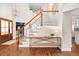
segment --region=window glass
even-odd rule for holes
[[[8,33],[8,28],[7,29],[6,27],[5,32]]]
[[[5,21],[3,20],[1,20],[1,27],[5,27]]]
[[[1,28],[1,32],[5,32],[5,28]]]
[[[6,21],[6,26],[4,26],[8,28],[8,21]]]
[[[1,35],[8,34],[8,21],[4,20],[1,20]]]

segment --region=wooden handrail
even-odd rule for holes
[[[37,18],[31,25],[36,22],[40,17],[41,19],[41,16]]]

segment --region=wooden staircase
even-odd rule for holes
[[[59,35],[55,34],[52,36],[51,35],[45,36],[46,35],[41,36],[43,35],[39,36],[37,32],[37,35],[29,34],[28,35],[30,36],[26,36],[25,40],[26,39],[29,39],[29,47],[61,47],[61,43],[62,35],[61,35],[57,34]],[[43,26],[43,17],[42,19],[43,15],[43,12],[59,12],[57,11],[43,11],[41,8],[38,13],[38,14],[35,15],[29,22],[25,23],[24,27],[20,29],[18,29],[17,42],[17,47],[18,49],[21,41],[22,43],[22,39],[20,33],[23,29],[23,28],[27,27],[26,30],[26,32],[29,28],[29,33],[32,32],[30,30],[35,30],[31,28],[35,26],[31,26],[36,23],[38,23],[35,25],[40,24],[38,25]],[[35,40],[39,40],[36,42],[32,42]],[[27,41],[28,40],[24,41],[27,42]],[[50,41],[53,40],[55,41]],[[37,25],[37,27],[38,27],[38,26]]]

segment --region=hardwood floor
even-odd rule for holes
[[[19,48],[17,51],[16,46],[16,42],[15,44],[8,46],[6,45],[2,46],[4,45],[0,45],[0,56],[79,56],[79,45],[77,45],[73,43],[72,51],[70,52],[61,52],[61,50],[57,48]]]

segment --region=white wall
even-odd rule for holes
[[[12,5],[11,4],[3,3],[1,4],[0,5],[0,17],[6,18],[9,19],[13,19],[12,16],[12,8],[11,10]]]
[[[55,14],[51,12],[47,13],[49,12],[43,12],[43,23],[44,25],[53,26],[58,26],[59,24],[58,20],[59,22],[60,20],[59,14],[60,15],[61,14],[57,13]]]
[[[33,17],[34,13],[33,12],[29,10],[29,4],[27,3],[17,3],[16,6],[17,14],[17,18],[15,18],[17,22],[27,22],[28,21]]]

